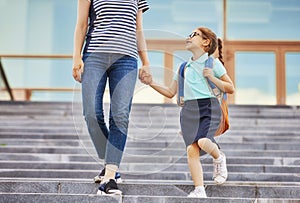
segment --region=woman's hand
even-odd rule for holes
[[[141,67],[143,68],[139,69],[139,78],[141,82],[147,85],[150,85],[152,82],[152,76],[149,71],[149,68],[147,67]]]
[[[73,78],[77,81],[81,83],[81,76],[84,70],[84,64],[81,58],[74,58],[73,61],[73,67],[72,72]]]

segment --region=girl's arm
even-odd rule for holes
[[[175,96],[177,92],[177,81],[173,80],[172,81],[170,85],[171,86],[166,86],[159,84],[155,82],[151,79],[151,83],[150,81],[149,85],[158,92],[166,97],[171,98]]]
[[[81,54],[88,26],[88,20],[90,4],[90,1],[86,0],[78,0],[77,15],[77,21],[75,29],[74,38],[73,62],[73,76],[76,81],[81,82],[81,74],[83,73],[83,69],[84,65],[83,63]]]
[[[221,90],[224,92],[231,94],[233,94],[235,90],[234,86],[232,81],[228,75],[229,74],[225,74],[218,79],[218,78],[214,76],[212,69],[208,68],[205,68],[203,72],[204,76],[205,77],[206,77],[212,82]]]

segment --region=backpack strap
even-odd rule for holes
[[[177,103],[179,106],[183,106],[184,99],[183,101],[184,95],[184,75],[185,69],[187,62],[183,62],[180,66],[179,70],[178,71],[178,84],[177,99]]]
[[[212,70],[214,61],[213,57],[209,56],[207,60],[205,62],[205,67],[207,68],[211,68]],[[212,89],[216,88],[215,84],[212,82],[207,78],[207,81],[209,85],[211,88]]]
[[[212,82],[207,78],[206,78],[210,92],[219,100],[219,103],[223,97],[226,101],[227,100],[227,96],[225,92],[223,92]],[[207,60],[205,62],[205,67],[208,68],[213,68],[213,65],[214,61],[213,57],[209,56]]]

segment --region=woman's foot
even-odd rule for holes
[[[97,183],[102,183],[100,182],[104,179],[105,169],[106,168],[102,169],[100,173],[98,173],[100,174],[94,177],[94,182]],[[117,184],[118,183],[122,183],[122,181],[121,176],[119,172],[116,172],[115,179]]]
[[[97,194],[98,195],[122,195],[122,191],[120,190],[119,189],[115,180],[116,179],[111,179],[107,182],[103,182],[105,183],[100,184]]]

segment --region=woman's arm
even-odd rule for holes
[[[139,73],[139,78],[141,78],[141,74],[145,71],[149,73],[149,65],[150,65],[147,52],[147,46],[146,41],[144,36],[143,27],[143,17],[142,19],[143,11],[141,10],[139,10],[137,14],[136,23],[136,29],[137,43],[138,53],[142,63],[142,67]]]
[[[89,0],[78,0],[77,15],[77,21],[74,34],[73,63],[73,76],[76,81],[81,82],[81,75],[83,71],[84,65],[83,63],[81,54],[88,26],[88,18],[89,14],[90,2]]]

